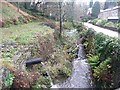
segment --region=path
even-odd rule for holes
[[[89,23],[84,23],[84,25],[88,28],[93,28],[96,32],[100,32],[111,37],[120,38],[120,34],[117,32],[106,29],[93,25]]]

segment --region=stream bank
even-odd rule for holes
[[[48,61],[50,62],[45,65],[50,67],[46,67],[50,73],[52,77],[52,79],[56,79],[56,75],[60,75],[58,74],[61,73],[61,70],[63,74],[67,75],[67,77],[69,77],[66,81],[58,85],[58,88],[69,88],[67,87],[72,88],[92,88],[92,82],[90,74],[91,70],[90,72],[90,67],[87,62],[87,60],[85,56],[84,49],[83,45],[79,45],[79,52],[77,56],[79,57],[73,61],[73,60],[72,58],[73,64],[73,70],[72,70],[73,72],[71,76],[71,71],[70,66],[67,65],[71,62],[65,59],[66,57],[65,53],[62,51],[67,51],[66,49],[60,50],[56,48],[56,52],[52,54],[51,60]],[[70,47],[73,46],[75,47],[75,43],[71,43],[71,44],[69,43],[77,38],[71,38],[73,39],[68,38],[68,39],[65,37],[67,44],[64,45],[70,44],[69,45],[71,50],[69,50],[69,53],[74,54],[74,50]],[[71,32],[73,33],[69,32],[68,35],[68,36],[73,37],[73,36],[75,33],[75,31]],[[35,88],[40,85],[41,85],[41,81],[39,84],[40,79],[38,82],[38,84],[36,84]],[[23,65],[21,66],[24,66],[21,62],[25,62],[23,61],[27,59],[25,59],[22,61],[21,60],[21,58],[19,63]],[[53,71],[55,68],[55,71],[58,71],[59,69],[59,72],[54,73]],[[32,52],[36,52],[36,49],[32,51]],[[38,39],[40,39],[41,41],[41,39],[40,35]],[[53,67],[53,65],[55,62],[56,64]],[[43,70],[44,71],[39,71],[42,73],[45,71]],[[43,74],[43,77],[41,73],[41,75],[43,78],[44,76]],[[52,48],[53,50],[53,47],[49,48],[51,49]],[[37,44],[43,43],[41,42]],[[38,69],[40,70],[39,66]],[[46,45],[45,43],[44,47]],[[31,48],[34,49],[34,47]],[[24,55],[26,54],[21,54]],[[51,37],[50,39],[52,39]],[[30,53],[29,55],[31,55]],[[17,62],[18,64],[18,61]]]
[[[89,65],[85,56],[84,47],[82,44],[79,45],[78,58],[73,61],[73,65],[72,74],[69,78],[62,83],[57,84],[52,86],[52,88],[93,88],[93,84],[91,74],[91,70]]]

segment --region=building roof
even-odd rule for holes
[[[109,11],[120,8],[120,6],[117,6],[115,7],[103,10],[99,11],[102,13],[103,12]]]
[[[108,19],[119,19],[119,17],[108,17]]]

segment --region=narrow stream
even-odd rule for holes
[[[81,43],[79,46],[78,58],[73,61],[73,68],[71,77],[68,78],[68,79],[61,83],[53,85],[51,88],[93,88],[93,84],[91,74],[91,70],[89,65],[85,56],[84,47]]]

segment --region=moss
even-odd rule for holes
[[[33,90],[40,89],[38,90],[42,89],[40,90],[47,88],[47,89],[51,87],[51,82],[49,78],[48,77],[44,77],[42,76],[36,81],[35,85],[32,86]]]
[[[105,19],[101,19],[97,21],[96,24],[96,25],[103,26],[107,23],[107,20]]]
[[[107,23],[103,26],[110,27],[115,27],[115,24],[113,22],[109,22]]]

